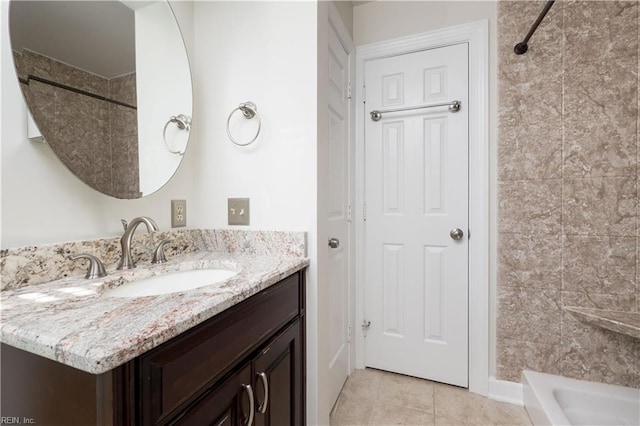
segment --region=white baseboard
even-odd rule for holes
[[[494,377],[489,377],[489,398],[499,401],[523,406],[523,387],[521,383],[499,380]]]

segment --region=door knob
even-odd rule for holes
[[[340,247],[339,246],[340,242],[339,241],[337,238],[330,238],[328,243],[329,247],[334,248]]]
[[[459,240],[463,238],[464,234],[464,232],[459,228],[455,228],[450,231],[450,237],[454,240]]]

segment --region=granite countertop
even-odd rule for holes
[[[108,270],[108,277],[90,280],[78,276],[1,292],[0,317],[0,340],[9,345],[59,362],[92,374],[101,374],[127,362],[213,316],[309,265],[309,260],[303,257],[271,256],[201,251],[174,257],[162,265],[139,264],[136,269],[125,271]],[[213,267],[237,270],[238,274],[222,283],[177,293],[133,298],[111,297],[104,294],[105,290],[133,281],[169,272]]]
[[[563,308],[569,312],[580,321],[592,325],[630,336],[640,339],[640,313],[615,311],[589,308],[570,307]]]

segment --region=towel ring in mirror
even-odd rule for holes
[[[168,127],[170,123],[175,123],[178,129],[183,130],[190,131],[191,123],[191,117],[181,114],[177,116],[171,116],[169,120],[165,125],[163,131],[163,138],[164,144],[166,148],[169,152],[173,154],[184,155],[185,151],[176,150],[172,150],[169,145],[166,136],[166,132]]]

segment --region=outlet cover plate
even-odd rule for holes
[[[186,200],[171,200],[171,224],[172,228],[181,227],[185,227],[187,223],[187,219]]]
[[[228,225],[239,225],[246,226],[250,225],[250,198],[228,198]]]

